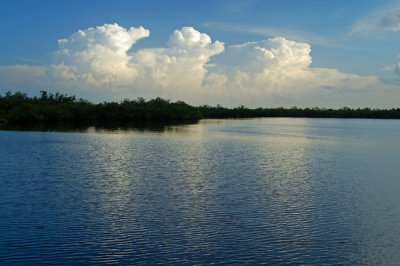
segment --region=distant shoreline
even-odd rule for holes
[[[148,100],[141,98],[133,100],[124,100],[120,102],[105,102],[96,104],[83,99],[78,99],[74,96],[58,93],[54,94],[41,91],[39,97],[30,97],[26,94],[21,92],[8,92],[4,95],[0,95],[0,127],[13,126],[29,127],[42,124],[64,124],[108,126],[108,125],[133,126],[151,124],[155,125],[196,121],[204,119],[261,118],[275,117],[308,118],[354,118],[377,119],[400,119],[400,108],[384,109],[359,108],[353,109],[346,107],[338,109],[316,108],[299,108],[295,107],[289,108],[260,108],[251,109],[243,106],[232,108],[205,105],[196,107],[181,101],[173,102],[160,98]]]

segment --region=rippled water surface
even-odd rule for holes
[[[131,264],[135,265],[178,264],[301,264],[396,265],[400,259],[400,120],[280,119],[220,120],[204,120],[195,125],[170,126],[161,131],[131,130],[97,130],[91,127],[85,132],[26,132],[0,131],[0,265],[62,264]]]

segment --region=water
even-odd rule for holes
[[[400,121],[392,120],[298,119],[283,118],[278,119],[222,120],[204,120],[197,124],[167,127],[160,131],[132,130],[106,130],[87,128],[86,133],[72,132],[24,132],[0,131],[0,265],[61,264],[126,264],[141,265],[174,264],[275,265],[283,264],[330,265],[397,265],[400,259]]]

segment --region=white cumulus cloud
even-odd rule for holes
[[[311,53],[311,48],[309,44],[288,40],[282,37],[277,37],[259,42],[254,42],[231,46],[227,47],[226,52],[215,60],[215,65],[212,70],[219,74],[219,78],[214,76],[210,83],[210,87],[218,87],[222,90],[228,90],[231,98],[236,102],[245,101],[249,103],[256,101],[262,102],[263,101],[271,102],[275,96],[282,97],[302,98],[306,94],[314,94],[326,89],[337,89],[341,90],[346,89],[358,90],[368,88],[372,88],[380,83],[376,77],[372,76],[360,76],[352,74],[343,73],[335,69],[321,68],[315,68],[311,67],[312,60]]]
[[[201,93],[202,84],[205,77],[208,72],[207,67],[210,58],[223,52],[224,50],[224,44],[218,41],[212,42],[211,38],[206,34],[200,32],[191,27],[185,27],[180,30],[176,30],[170,37],[166,48],[141,49],[132,55],[132,64],[138,72],[138,86],[148,89],[163,96],[174,98],[181,96],[195,95],[199,96]]]
[[[175,100],[181,99],[193,104],[212,104],[219,103],[227,105],[244,104],[250,106],[257,106],[277,103],[283,105],[307,103],[302,99],[323,97],[327,98],[335,93],[344,95],[348,92],[361,91],[383,86],[376,76],[362,76],[341,72],[335,69],[312,67],[311,47],[308,43],[289,40],[283,37],[277,37],[258,42],[251,42],[226,47],[222,41],[213,41],[210,36],[191,27],[184,27],[173,32],[164,46],[157,48],[143,48],[130,52],[137,41],[150,35],[150,31],[142,27],[125,28],[116,24],[105,25],[78,31],[67,38],[59,40],[59,49],[54,53],[53,64],[45,66],[0,66],[0,87],[12,88],[21,83],[45,84],[63,93],[75,94],[92,100],[118,100],[128,97],[141,97],[152,98],[161,96]]]
[[[132,58],[127,52],[137,41],[150,35],[150,31],[142,27],[136,28],[132,27],[128,29],[122,27],[116,24],[105,24],[105,25],[78,31],[68,38],[59,40],[59,50],[54,53],[56,63],[51,66],[51,73],[56,80],[60,79],[75,83],[77,86],[92,87],[123,87],[132,84],[137,75],[136,70],[130,65]]]

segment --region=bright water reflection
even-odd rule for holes
[[[0,264],[114,264],[228,264],[331,264],[394,265],[399,261],[400,233],[399,181],[400,161],[399,121],[322,119],[252,119],[248,120],[205,120],[193,125],[169,126],[160,131],[88,128],[86,133],[16,132],[0,130]]]

